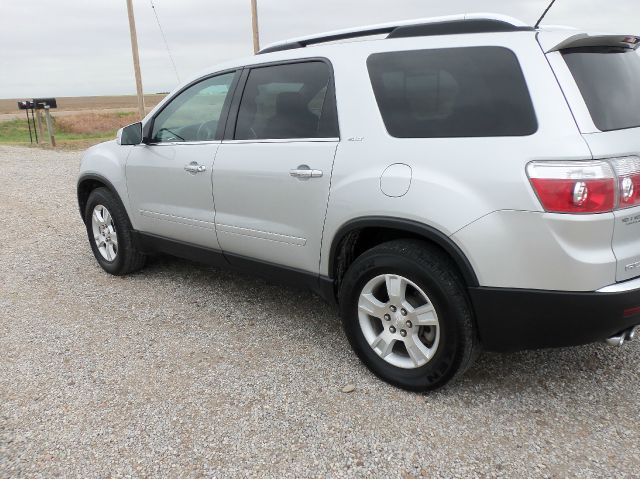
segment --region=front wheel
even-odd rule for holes
[[[94,256],[102,268],[107,272],[114,275],[124,275],[135,271],[143,267],[145,262],[145,256],[137,250],[133,236],[133,231],[125,209],[117,198],[107,188],[97,188],[90,193],[87,203],[84,218],[88,237]]]
[[[438,249],[424,242],[412,240],[397,240],[374,247],[357,258],[346,273],[340,289],[340,301],[344,330],[355,352],[369,369],[380,378],[396,386],[413,391],[427,391],[441,387],[464,372],[472,362],[479,347],[465,290],[451,260]]]

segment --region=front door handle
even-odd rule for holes
[[[323,172],[320,170],[311,169],[308,165],[301,165],[296,169],[292,169],[289,173],[291,177],[297,178],[303,180],[307,180],[311,178],[319,178],[323,176]]]
[[[184,170],[194,175],[198,173],[200,173],[205,172],[207,168],[203,165],[200,165],[196,162],[194,161],[190,163],[186,165],[185,164]]]

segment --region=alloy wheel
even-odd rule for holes
[[[364,287],[359,297],[358,306],[359,324],[365,339],[376,354],[390,364],[405,369],[412,369],[424,366],[431,360],[437,351],[440,339],[440,326],[437,313],[433,304],[425,292],[414,283],[400,275],[387,274],[374,277]]]
[[[110,213],[106,207],[100,204],[95,206],[92,215],[92,229],[94,240],[98,250],[103,258],[110,262],[114,261],[118,252],[118,239],[113,219]]]

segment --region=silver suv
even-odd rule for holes
[[[640,79],[639,37],[628,35],[596,35],[565,28],[534,28],[514,19],[496,15],[467,15],[372,26],[289,40],[266,48],[259,55],[214,67],[175,90],[141,122],[122,129],[115,140],[90,148],[83,157],[77,190],[80,209],[94,255],[104,271],[121,276],[142,268],[147,254],[167,253],[215,265],[248,270],[310,289],[340,306],[345,332],[355,352],[373,373],[399,387],[419,391],[440,387],[466,370],[480,350],[503,351],[576,345],[602,340],[619,345],[632,337],[640,319]]]

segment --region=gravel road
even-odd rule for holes
[[[382,477],[638,477],[640,473],[640,341],[615,350],[599,344],[577,348],[501,355],[484,354],[462,380],[429,396],[402,392],[375,379],[352,354],[343,335],[336,312],[313,295],[284,288],[259,279],[166,257],[156,258],[143,272],[126,278],[111,277],[101,271],[92,257],[76,205],[75,182],[80,153],[0,147],[0,477]],[[341,392],[347,383],[356,386],[352,393]]]

